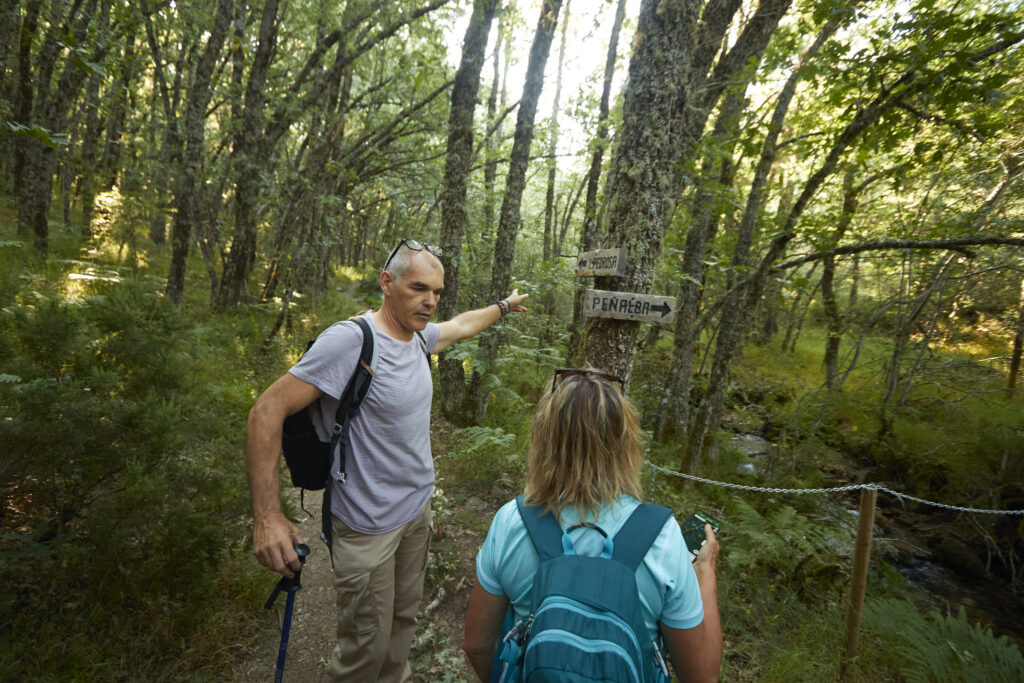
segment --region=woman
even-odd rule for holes
[[[593,370],[566,369],[556,371],[551,391],[540,400],[534,420],[529,451],[525,502],[553,512],[563,530],[568,530],[578,554],[598,555],[604,538],[597,531],[579,524],[597,525],[612,537],[639,504],[641,495],[640,474],[643,462],[640,450],[640,429],[636,412],[623,394],[622,378]],[[636,573],[645,624],[653,640],[661,632],[678,676],[685,681],[718,681],[722,652],[722,639],[717,602],[716,562],[719,547],[710,526],[705,527],[708,539],[692,565],[678,523],[670,516]],[[477,577],[466,618],[463,648],[481,681],[489,679],[505,614],[510,601],[517,621],[529,615],[531,590],[540,561],[513,500],[499,509],[477,558]]]

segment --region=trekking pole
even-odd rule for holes
[[[281,592],[287,592],[286,605],[285,609],[275,677],[275,683],[282,683],[292,616],[295,594],[301,587],[300,579],[302,567],[310,550],[307,545],[301,543],[294,546],[300,562],[300,569],[290,578],[282,576],[265,603],[264,608],[270,609]]]

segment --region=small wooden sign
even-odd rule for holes
[[[624,277],[627,257],[627,248],[614,248],[583,252],[579,255],[575,273],[577,277],[590,276],[613,276]]]
[[[677,305],[676,298],[672,297],[624,292],[587,289],[584,295],[584,317],[610,318],[639,321],[667,323],[673,320]]]

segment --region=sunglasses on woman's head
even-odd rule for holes
[[[399,243],[391,252],[386,262],[382,271],[386,271],[391,262],[400,249],[403,245],[413,251],[420,251],[425,249],[435,256],[440,258],[443,252],[440,247],[414,239],[404,238]]]
[[[611,383],[617,383],[621,391],[624,392],[624,380],[620,377],[607,373],[595,370],[568,368],[555,369],[554,379],[552,389],[558,386],[561,381],[569,377],[578,376],[595,376]]]

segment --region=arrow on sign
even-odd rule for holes
[[[664,317],[670,313],[672,309],[670,307],[667,302],[658,305],[654,305],[650,306],[650,310],[655,311],[661,311],[661,317]]]

